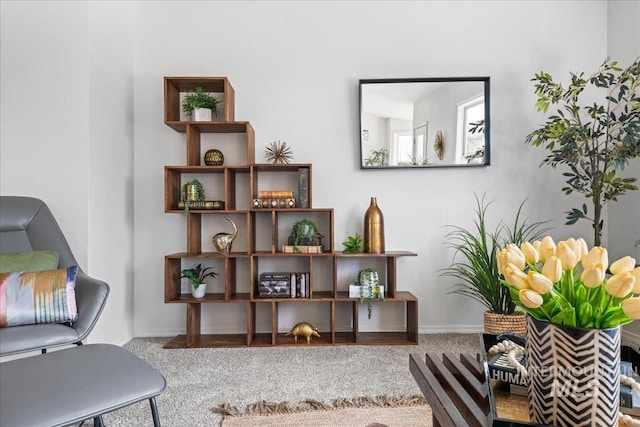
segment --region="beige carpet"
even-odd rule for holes
[[[306,400],[292,406],[289,402],[273,403],[262,401],[249,406],[243,411],[239,411],[235,408],[228,405],[221,405],[213,410],[225,415],[221,427],[262,427],[266,426],[291,427],[349,426],[370,427],[431,427],[431,409],[426,403],[424,397],[416,395],[409,397],[401,397],[379,396],[375,398],[365,397],[349,399],[338,399],[333,401],[333,405],[329,405],[313,400]]]

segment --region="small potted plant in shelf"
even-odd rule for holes
[[[288,238],[288,246],[285,246],[283,252],[312,253],[322,253],[322,245],[321,240],[323,236],[319,231],[315,222],[309,219],[305,219],[296,222],[293,226],[289,237]]]
[[[181,190],[181,204],[184,209],[185,214],[187,214],[192,203],[195,202],[201,202],[205,201],[205,194],[203,186],[201,182],[197,178],[182,185]]]
[[[364,303],[365,299],[367,300],[368,319],[370,319],[372,315],[373,300],[376,299],[384,300],[384,287],[381,283],[379,274],[377,270],[373,268],[364,268],[358,273],[356,285],[358,288],[360,303]]]
[[[344,248],[343,253],[356,253],[361,252],[362,248],[362,237],[357,233],[352,236],[348,236],[347,240],[341,244],[345,247]]]
[[[202,263],[195,266],[196,267],[181,270],[181,274],[180,278],[187,278],[191,284],[192,288],[192,296],[195,298],[203,298],[206,293],[206,283],[203,281],[208,277],[215,278],[217,274],[209,270],[213,270],[213,267],[202,268]]]
[[[195,121],[212,121],[212,115],[218,116],[218,109],[219,99],[207,93],[200,87],[196,87],[194,92],[187,93],[183,100],[182,105],[183,111],[189,116],[191,116],[193,111]]]

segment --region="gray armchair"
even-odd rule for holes
[[[44,352],[49,348],[75,344],[80,345],[82,340],[86,338],[92,330],[104,307],[109,291],[109,286],[105,283],[88,276],[79,267],[75,288],[78,319],[71,327],[65,324],[41,324],[0,328],[0,356],[40,350]],[[64,268],[78,264],[60,228],[45,202],[35,198],[10,196],[0,196],[0,252],[21,252],[33,250],[56,250],[59,255],[59,268]]]

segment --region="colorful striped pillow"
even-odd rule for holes
[[[28,272],[0,273],[0,327],[5,327],[34,324],[74,322],[78,316],[75,295],[75,285],[78,267],[74,266],[65,269]]]

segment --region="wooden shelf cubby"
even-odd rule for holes
[[[364,253],[352,254],[336,251],[334,237],[334,209],[313,207],[312,165],[304,163],[284,164],[255,164],[255,131],[249,122],[234,120],[234,90],[226,77],[164,77],[164,123],[185,136],[186,165],[164,166],[164,212],[185,216],[185,249],[165,256],[164,302],[168,304],[184,304],[186,308],[186,334],[175,337],[165,348],[319,345],[397,345],[418,344],[418,300],[412,293],[398,290],[397,273],[398,259],[417,255],[407,251],[391,251],[381,254]],[[358,267],[375,265],[385,279],[385,299],[374,301],[375,311],[399,304],[404,308],[403,328],[399,331],[363,331],[359,298],[349,298],[348,285]],[[274,265],[287,267],[283,271],[303,271],[309,273],[309,298],[260,298],[257,290],[260,273],[272,270]],[[314,337],[309,345],[303,337],[295,343],[293,337],[285,335],[280,317],[295,308],[314,307],[322,316],[321,338]],[[213,122],[191,122],[181,112],[181,100],[186,92],[193,91],[197,86],[221,98],[221,113]],[[292,224],[301,219],[313,219],[323,235],[321,253],[295,253],[283,252]],[[195,298],[183,289],[180,277],[181,270],[197,263],[214,267],[218,275],[212,282],[215,286],[202,298]],[[244,324],[230,326],[243,333],[226,333],[213,326],[213,333],[202,333],[202,308],[224,304],[238,311],[236,321]],[[224,210],[179,208],[181,186],[195,177],[202,180],[208,200],[224,201]],[[271,189],[274,182],[283,187],[294,189],[296,208],[253,208],[252,201],[263,190]],[[240,230],[230,255],[221,255],[214,251],[207,231],[222,227],[224,217],[232,218]],[[220,151],[233,150],[232,160],[220,166],[206,166],[203,160],[204,153],[216,138],[224,138]],[[306,181],[306,206],[301,208],[298,185],[301,175]],[[337,316],[342,317],[342,323],[337,326]],[[235,134],[231,140],[225,134]],[[350,325],[345,328],[345,317]]]

